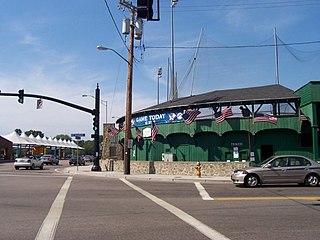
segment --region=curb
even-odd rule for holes
[[[64,173],[72,174],[76,174],[90,176],[95,177],[118,178],[123,178],[129,180],[149,181],[184,182],[190,182],[211,183],[216,182],[223,183],[233,183],[229,177],[217,176],[199,178],[194,176],[186,176],[180,175],[176,176],[168,175],[146,174],[139,174],[125,175],[121,172],[116,172],[112,171],[112,172],[103,171],[99,172],[92,171],[87,168],[92,166],[79,166],[78,171],[77,171],[76,167],[68,167],[63,170]]]

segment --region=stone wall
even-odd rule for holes
[[[131,171],[130,170],[131,174],[149,174],[172,175],[177,175],[196,176],[196,162],[169,162],[157,161],[153,162],[145,161],[131,161],[130,167]],[[208,176],[230,176],[235,169],[244,168],[249,166],[249,162],[201,162],[201,173],[203,177]],[[123,160],[112,160],[113,163],[113,171],[123,172]],[[110,160],[102,160],[101,164],[101,168],[105,171],[107,165],[109,170],[112,170],[109,168],[110,164]]]
[[[116,127],[114,123],[104,123],[103,128],[103,133],[102,152],[102,159],[110,159],[108,158],[117,159],[123,159],[123,150],[122,146],[117,142],[119,141],[118,136],[110,137],[108,133],[108,129]],[[111,149],[113,149],[113,152],[111,152]]]

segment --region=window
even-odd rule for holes
[[[287,158],[278,158],[271,162],[272,167],[286,167],[287,165]]]
[[[291,166],[309,166],[312,164],[309,161],[303,158],[297,157],[292,157],[289,159],[290,165]]]

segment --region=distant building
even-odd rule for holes
[[[3,160],[11,160],[13,159],[12,152],[13,147],[13,143],[6,139],[0,136],[0,161]]]

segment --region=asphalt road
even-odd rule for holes
[[[238,240],[275,239],[318,239],[320,234],[320,187],[311,188],[292,185],[268,186],[251,189],[236,187],[231,183],[219,183],[197,184],[190,182],[167,182],[122,180],[113,178],[91,177],[78,174],[72,175],[64,174],[62,170],[68,165],[62,161],[60,166],[45,166],[45,170],[14,170],[12,163],[0,164],[0,239],[6,240],[11,239],[39,239],[39,232],[51,232],[50,238],[42,239],[128,239],[132,240],[139,239],[185,239],[234,239]],[[55,226],[47,231],[47,227],[56,216]],[[70,186],[65,187],[69,180]],[[57,214],[60,207],[61,215]]]

